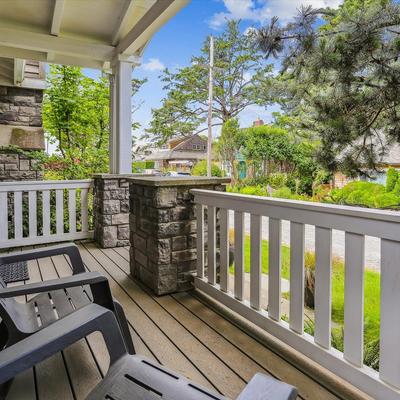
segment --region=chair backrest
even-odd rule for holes
[[[13,338],[17,338],[19,335],[18,333],[25,330],[26,321],[25,317],[26,311],[24,305],[20,303],[14,298],[0,298],[0,316],[1,320],[0,339],[0,348],[3,347],[5,339],[5,334],[7,337],[6,342],[10,345],[10,341],[14,342]],[[6,288],[7,286],[3,279],[0,276],[0,288]],[[0,265],[4,264],[0,256]]]

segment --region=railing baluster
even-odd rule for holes
[[[76,231],[76,190],[71,188],[68,192],[68,203],[69,223],[69,232],[71,233],[75,233]]]
[[[229,211],[226,209],[220,209],[219,214],[220,212],[220,287],[222,291],[227,292],[229,289]]]
[[[82,232],[86,232],[89,230],[88,223],[88,194],[89,190],[87,189],[81,189],[81,221],[82,229],[81,227]]]
[[[216,283],[216,229],[215,231],[216,225],[216,208],[210,205],[208,208],[208,282],[213,285],[217,284]]]
[[[315,229],[315,251],[316,255],[315,278],[315,328],[314,339],[316,343],[325,348],[329,349],[331,345],[331,271],[332,258],[331,254],[332,242],[332,229],[317,226]]]
[[[290,328],[296,332],[302,334],[304,330],[304,258],[305,236],[305,229],[304,224],[291,222],[290,227],[290,307]]]
[[[0,240],[5,242],[8,238],[8,209],[7,192],[1,192],[0,195]]]
[[[346,360],[356,365],[361,367],[363,363],[363,334],[364,310],[364,236],[357,234],[346,232],[345,235],[345,282],[344,305],[344,356]]]
[[[20,192],[14,192],[14,227],[15,239],[21,239],[23,236],[23,221],[22,200],[22,192],[18,191]]]
[[[250,305],[254,308],[259,310],[261,307],[261,288],[262,282],[261,259],[262,247],[261,249],[262,240],[261,242],[262,224],[262,217],[258,215],[251,214],[250,221],[250,238],[251,242],[250,253]]]
[[[380,302],[380,378],[395,387],[400,388],[400,348],[399,343],[400,321],[400,270],[399,266],[400,254],[400,242],[381,239],[381,267]]]
[[[56,231],[57,235],[60,235],[64,233],[64,222],[63,195],[63,189],[57,189],[56,192]]]
[[[269,217],[269,264],[268,287],[268,313],[271,318],[278,321],[281,319],[281,220]]]
[[[50,212],[51,214],[50,207],[50,191],[48,190],[43,190],[42,193],[42,205],[43,231],[43,235],[46,236],[50,235]]]
[[[204,278],[204,206],[201,204],[196,204],[197,227],[197,276],[200,278]]]
[[[244,233],[244,213],[235,211],[234,216],[234,281],[234,296],[239,300],[243,300],[244,294]]]
[[[29,191],[28,194],[28,199],[29,203],[28,207],[29,211],[29,237],[33,238],[37,236],[37,192],[35,191]]]

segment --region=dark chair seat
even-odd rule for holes
[[[60,255],[68,256],[71,264],[72,276],[46,281],[11,287],[7,287],[0,278],[0,349],[11,345],[40,330],[91,303],[96,303],[114,312],[124,337],[126,346],[130,354],[135,353],[127,321],[122,307],[112,296],[107,278],[96,272],[86,272],[79,250],[75,244],[64,244],[66,245],[53,246],[11,254],[0,255],[0,265],[13,263]],[[15,300],[16,296],[34,295],[25,303],[21,303]]]
[[[95,304],[90,304],[74,313],[59,320],[27,338],[0,352],[0,384],[65,348],[80,339],[96,331],[100,331],[104,338],[110,357],[110,366],[105,378],[91,391],[86,400],[222,400],[227,398],[219,394],[190,381],[179,374],[141,356],[128,354],[114,313]],[[236,400],[294,400],[297,396],[297,390],[293,387],[263,374],[256,374]]]

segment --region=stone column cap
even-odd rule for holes
[[[217,177],[189,176],[176,177],[162,176],[147,176],[137,177],[131,176],[127,178],[130,183],[138,184],[146,186],[166,187],[185,186],[219,185],[228,184],[231,182],[231,178],[223,177],[225,178]]]
[[[92,174],[92,178],[109,179],[126,179],[136,177],[140,177],[149,176],[149,174],[135,173],[125,174],[121,174],[101,173],[94,173],[96,174]]]

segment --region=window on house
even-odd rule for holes
[[[192,149],[196,149],[196,145],[194,143],[192,146]]]

